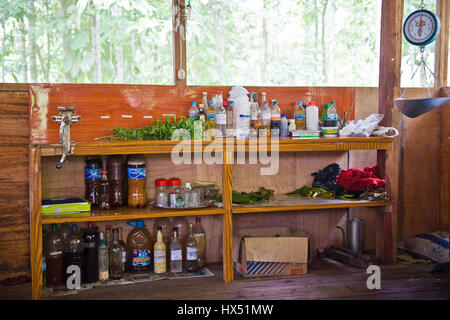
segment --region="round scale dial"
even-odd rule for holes
[[[440,21],[438,17],[433,13],[427,10],[419,10],[410,14],[405,21],[403,29],[404,35],[407,41],[413,45],[420,46],[425,46],[433,42],[436,38],[440,31]]]

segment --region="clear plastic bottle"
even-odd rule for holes
[[[146,167],[146,163],[145,158],[138,156],[131,156],[129,160],[127,165],[128,187],[128,206],[133,207],[131,208],[145,207],[147,202],[146,183],[147,177]]]
[[[66,270],[71,265],[75,265],[79,267],[81,273],[81,277],[83,277],[83,240],[79,232],[78,233],[77,225],[73,224],[71,230],[72,230],[67,240],[65,251],[65,266]],[[70,275],[66,274],[66,279]]]
[[[111,208],[110,201],[110,197],[111,193],[110,184],[107,176],[107,172],[106,170],[102,170],[102,177],[100,181],[99,196],[99,209],[106,210],[110,209]]]
[[[262,92],[261,95],[262,98],[261,103],[261,109],[263,105],[267,100],[266,96],[266,92]]]
[[[226,123],[227,137],[234,137],[233,116],[233,108],[234,102],[233,100],[229,100],[228,103],[229,105],[227,109],[226,108],[227,116]]]
[[[197,102],[196,101],[192,101],[192,104],[189,110],[189,119],[193,120],[197,120],[198,116],[199,110],[197,106]]]
[[[218,91],[217,96],[217,102],[216,104],[218,107],[223,106],[223,93],[222,91]]]
[[[285,138],[289,137],[288,136],[289,131],[288,128],[288,121],[286,115],[287,114],[282,114],[281,120],[280,123],[280,137]]]
[[[194,272],[198,270],[198,248],[197,243],[193,235],[193,228],[192,224],[189,224],[189,233],[186,244],[186,271],[190,272]]]
[[[296,130],[304,130],[306,127],[306,121],[305,110],[302,105],[302,101],[298,101],[297,104],[297,105],[294,110],[294,115]]]
[[[109,266],[108,249],[106,245],[103,232],[99,232],[99,237],[98,258],[98,278],[100,282],[104,282],[108,281],[109,277]]]
[[[253,93],[253,99],[252,103],[250,107],[250,137],[256,137],[258,136],[258,132],[261,125],[261,111],[258,104],[258,95],[257,93]]]
[[[205,265],[206,261],[206,235],[204,230],[201,224],[201,219],[198,217],[196,217],[196,223],[193,228],[193,234],[197,244],[197,248],[198,262],[199,267],[203,267]]]
[[[221,93],[219,96],[219,102],[217,107],[216,120],[216,129],[220,131],[221,135],[221,137],[226,137],[227,121],[227,112],[223,104],[223,100],[221,103]]]
[[[173,273],[182,273],[183,257],[182,251],[183,252],[181,243],[179,242],[178,235],[178,231],[177,227],[173,227],[172,238],[171,237],[170,248],[170,272]]]
[[[162,227],[158,227],[157,230],[157,237],[156,235],[157,240],[154,245],[154,271],[156,274],[160,274],[165,273],[167,268],[166,265],[166,245],[163,239]]]
[[[123,273],[124,269],[123,265],[124,263],[123,259],[125,251],[125,247],[120,243],[119,236],[119,229],[113,229],[113,238],[112,243],[109,249],[109,262],[110,278],[114,280],[118,280],[122,278]]]
[[[280,109],[276,100],[273,100],[273,104],[271,110],[271,118],[270,122],[271,134],[273,136],[279,136],[280,134],[281,116],[280,112],[281,113]]]
[[[213,100],[211,100],[210,102],[209,100],[209,105],[207,109],[206,120],[206,129],[215,129],[216,127],[216,114],[217,112],[216,107]]]
[[[206,109],[208,108],[208,105],[207,92],[203,92],[202,95],[203,95],[202,102],[203,107]]]
[[[263,136],[261,135],[270,136],[271,120],[271,110],[268,101],[264,101],[264,102],[261,108],[261,125],[260,129],[261,129],[265,130],[263,131],[260,130],[259,136]]]
[[[51,230],[46,237],[46,282],[47,287],[59,287],[64,285],[65,275],[65,265],[63,251],[63,242],[61,237],[57,229],[57,225],[52,223]]]

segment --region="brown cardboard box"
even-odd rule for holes
[[[309,235],[301,231],[288,228],[261,228],[259,229],[243,229],[235,231],[233,241],[234,247],[233,254],[233,259],[237,272],[246,277],[276,276],[305,274],[307,271]]]

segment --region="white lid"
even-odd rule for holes
[[[186,188],[191,189],[191,186],[189,182],[188,181],[185,185]]]
[[[130,165],[145,165],[146,163],[146,162],[144,158],[139,156],[133,156],[129,158],[128,163]]]

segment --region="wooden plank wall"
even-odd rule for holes
[[[0,209],[0,280],[6,278],[24,274],[30,275],[30,238],[28,191],[29,124],[28,109],[29,105],[28,94],[28,85],[0,84],[0,91]]]

